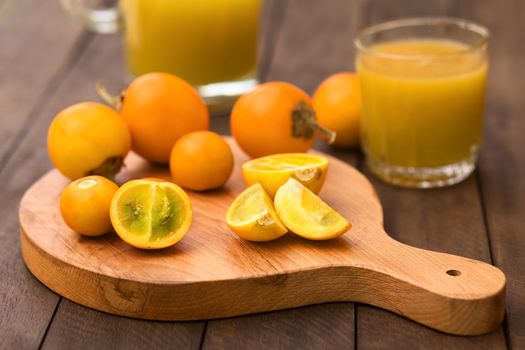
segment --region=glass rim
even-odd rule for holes
[[[359,32],[354,40],[354,45],[359,52],[392,59],[403,60],[411,60],[425,58],[431,58],[448,57],[460,54],[465,54],[483,48],[487,46],[491,38],[490,31],[485,27],[472,21],[460,18],[444,16],[430,16],[426,17],[417,17],[388,21],[366,27]],[[378,33],[391,30],[405,27],[428,26],[438,25],[445,24],[452,25],[479,35],[480,39],[478,43],[470,44],[464,49],[453,52],[437,54],[424,54],[412,55],[388,53],[375,50],[369,45],[365,45],[362,40],[364,37]]]

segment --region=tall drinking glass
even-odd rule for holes
[[[114,7],[99,9],[88,6],[89,0],[62,0],[66,7],[95,31],[102,33],[123,32],[127,68],[130,76],[137,76],[150,72],[168,72],[183,78],[196,87],[204,98],[209,101],[223,97],[236,96],[247,91],[256,85],[257,55],[257,42],[262,0],[119,0]]]

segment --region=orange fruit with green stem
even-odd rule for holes
[[[89,175],[100,175],[111,178],[122,168],[124,158],[130,150],[131,140],[129,131],[125,123],[117,112],[109,107],[95,102],[84,102],[70,106],[59,113],[52,122],[48,130],[47,143],[49,156],[54,166],[64,175],[73,180]]]
[[[238,99],[233,108],[230,121],[231,130],[232,134],[242,150],[250,156],[255,158],[277,153],[286,153],[305,152],[313,146],[317,134],[322,134],[331,141],[335,136],[333,132],[319,125],[310,97],[302,90],[291,84],[284,82],[268,82],[258,86]]]

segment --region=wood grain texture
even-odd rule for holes
[[[12,149],[18,144],[20,135],[24,134],[33,116],[32,112],[39,107],[39,103],[46,98],[55,85],[71,67],[71,61],[75,59],[79,46],[83,45],[89,38],[78,23],[63,16],[59,1],[45,2],[34,0],[7,1],[0,10],[0,76],[2,80],[0,84],[0,141],[0,160],[4,160],[11,155]]]
[[[24,163],[19,163],[17,176],[12,175],[17,172],[12,165],[12,157],[36,118],[35,111],[41,109],[41,104],[51,93],[57,84],[69,71],[80,48],[89,38],[85,36],[80,25],[64,18],[58,1],[44,2],[35,0],[3,1],[0,10],[0,175],[2,201],[0,208],[2,223],[0,230],[1,265],[0,276],[0,349],[32,349],[38,347],[51,318],[59,297],[34,280],[23,264],[19,249],[18,239],[17,204],[25,189],[46,167],[26,168]],[[42,146],[35,142],[32,152]]]
[[[146,321],[120,317],[116,317],[80,306],[68,300],[64,300],[60,304],[57,314],[44,342],[42,349],[171,349],[177,349],[184,350],[199,349],[201,337],[204,329],[204,322],[181,322],[175,323]]]
[[[65,96],[70,96],[80,100],[90,98],[95,98],[93,86],[96,81],[102,81],[113,91],[117,91],[124,86],[124,80],[123,56],[119,36],[98,36],[90,46],[86,56],[82,58],[69,78],[62,85],[56,97]],[[105,314],[95,311],[85,312],[85,307],[66,301],[62,301],[69,304],[67,308],[59,307],[46,338],[46,344],[68,344],[72,339],[63,332],[58,330],[68,329],[69,332],[78,336],[79,342],[86,338],[82,334],[83,330],[90,328],[90,342],[108,337],[112,339],[111,343],[120,344],[128,344],[130,349],[146,346],[145,342],[130,343],[128,334],[139,334],[144,326],[144,321],[124,321],[121,317]],[[264,11],[262,39],[259,61],[262,67],[268,66],[275,39],[282,21],[279,13],[285,1],[278,0],[278,7],[275,1],[266,1]],[[156,322],[150,324],[151,332],[162,332],[164,341],[168,344],[177,344],[180,338],[184,339],[184,345],[191,337],[191,343],[200,343],[201,335],[196,330],[185,336],[183,335],[187,328],[185,323],[175,322]],[[212,130],[223,133],[229,133],[228,117],[224,115],[214,115],[211,121]],[[89,328],[95,323],[102,319],[108,327]],[[100,348],[111,348],[110,344],[102,341],[94,343]],[[77,318],[75,323],[68,322],[76,313],[81,313],[83,317]],[[205,322],[191,322],[199,325],[198,329],[205,329]],[[85,72],[90,72],[93,76],[85,76]],[[60,107],[60,103],[55,105]]]
[[[385,225],[395,238],[405,243],[424,248],[458,254],[485,261],[490,261],[489,251],[483,226],[481,213],[474,177],[452,188],[426,191],[396,189],[374,180],[373,182],[385,207]],[[442,334],[387,313],[382,310],[364,305],[358,305],[358,343],[364,348],[381,348],[399,346],[410,348],[415,347],[440,349],[447,348],[498,349],[505,348],[505,340],[502,328],[490,334],[474,338],[462,338]]]
[[[304,307],[290,310],[266,313],[227,319],[209,321],[202,349],[208,350],[221,349],[248,349],[252,350],[281,349],[348,349],[353,348],[354,340],[354,303],[333,303]],[[340,323],[339,327],[334,321]]]
[[[522,259],[523,242],[521,214],[523,210],[522,181],[523,166],[519,153],[523,147],[521,117],[523,105],[518,91],[523,91],[523,83],[520,77],[524,70],[522,49],[519,44],[524,11],[519,1],[450,1],[445,4],[445,13],[474,19],[490,26],[495,39],[491,44],[492,65],[487,124],[491,126],[487,133],[479,173],[495,263],[500,265],[509,276],[508,329],[510,344],[516,349],[524,347]],[[93,82],[101,80],[114,90],[122,87],[120,57],[117,37],[96,39],[70,75],[58,73],[45,94],[36,99],[37,82],[24,99],[2,100],[6,117],[16,116],[13,108],[35,108],[28,126],[28,135],[20,134],[13,145],[10,136],[0,141],[0,148],[10,150],[9,161],[2,164],[5,168],[0,175],[3,202],[0,211],[4,224],[0,231],[0,245],[3,249],[1,278],[10,282],[0,286],[2,304],[0,310],[0,348],[35,348],[52,311],[47,301],[59,299],[34,280],[24,269],[18,250],[9,250],[17,243],[15,205],[25,188],[50,166],[42,146],[45,141],[45,132],[51,116],[66,105],[87,98],[97,98],[92,91]],[[462,213],[476,213],[479,206],[470,194],[471,183],[468,191],[460,191],[459,198],[466,196],[472,199],[455,202],[439,200],[430,205],[425,203],[430,196],[415,195],[419,200],[404,200],[404,194],[379,190],[386,212],[386,226],[399,227],[391,232],[399,239],[418,246],[452,252],[457,251],[479,259],[486,259],[487,247],[483,239],[472,248],[463,249],[464,241],[456,245],[454,235],[446,235],[441,242],[435,224],[447,224],[449,215],[458,220]],[[381,316],[364,319],[361,310],[370,308],[359,304],[357,348],[502,348],[501,331],[482,337],[461,338],[448,336],[417,325],[394,314],[375,309]],[[145,344],[137,340],[135,347],[125,340],[142,329],[146,323],[99,313],[65,301],[68,306],[59,308],[46,340],[46,344],[68,344],[56,338],[71,339],[66,333],[78,335],[78,343],[100,337],[113,337],[112,343],[101,342],[96,345],[128,344],[130,349]],[[339,316],[332,321],[323,314],[324,306],[316,306],[316,312],[302,311],[310,308],[242,317],[243,324],[234,320],[210,321],[205,341],[215,339],[221,344],[250,343],[257,333],[244,331],[243,323],[257,320],[265,340],[270,345],[279,344],[279,329],[293,313],[294,321],[314,325],[318,322],[342,329],[353,329],[353,324],[341,324]],[[29,54],[30,42],[41,40],[47,26],[58,25],[63,29],[65,17],[52,21],[53,16],[44,17],[45,9],[43,1],[39,10],[26,12],[40,17],[46,23],[30,27],[37,31],[18,43],[25,51],[26,60],[15,59],[2,82],[2,88],[15,79],[20,79],[25,70],[35,69],[28,77],[35,77],[42,72],[46,81],[51,61],[43,64],[40,54]],[[368,10],[370,1],[348,1],[364,8],[352,14],[345,23],[380,21],[391,15],[396,18],[419,14],[442,14],[433,0],[414,5],[418,1],[385,1],[374,1],[374,13],[383,13],[385,17],[374,15]],[[308,82],[291,71],[297,70],[294,56],[299,56],[301,51],[286,52],[287,45],[280,43],[281,54],[276,52],[278,68],[272,78],[292,80],[311,90],[325,77],[313,71],[308,72]],[[317,57],[311,55],[297,60],[309,71],[317,67],[330,72],[349,60],[334,47],[327,64],[323,66],[324,55]],[[461,230],[473,230],[472,242],[479,238],[480,219],[477,213],[455,229],[457,237],[465,237]],[[181,336],[176,323],[150,323],[155,330],[160,325],[166,342],[173,344],[172,336]],[[239,340],[235,343],[221,342],[221,332],[209,332],[225,321]],[[306,31],[307,40],[317,41],[315,34],[318,28],[299,27],[298,31]],[[227,118],[212,120],[212,125],[219,130],[227,131]],[[321,340],[323,334],[314,327],[308,327],[309,336]],[[8,36],[14,44],[23,30],[15,30]],[[19,69],[16,65],[18,61],[30,62],[29,68]],[[356,154],[339,152],[345,159],[354,160]],[[325,338],[325,344],[321,341],[312,344],[329,347],[331,339]],[[338,337],[352,338],[352,333],[338,332]],[[325,8],[337,3],[329,0],[321,2]],[[279,321],[266,324],[266,314]],[[406,203],[405,211],[394,211],[401,203]],[[315,17],[319,9],[313,9],[306,17]],[[5,53],[6,41],[2,39],[1,57]],[[92,326],[101,321],[106,322],[106,328]],[[57,2],[45,2],[45,6],[59,7]],[[439,223],[431,217],[437,214],[432,209],[439,210]],[[22,0],[7,2],[16,5],[30,2]],[[49,50],[46,55],[69,53]],[[16,17],[17,24],[24,27],[26,22]],[[69,35],[72,31],[65,30],[58,35]],[[334,311],[327,305],[327,316]],[[70,322],[77,313],[84,315]],[[0,26],[8,22],[2,16]],[[460,2],[461,12],[454,12]],[[421,205],[425,215],[418,214]],[[406,217],[398,219],[396,212]],[[78,55],[68,62],[75,63]],[[422,231],[425,238],[418,238]],[[321,36],[330,42],[330,37]],[[473,210],[464,207],[473,205]],[[340,31],[332,35],[339,37]]]
[[[357,1],[333,0],[325,2],[314,0],[288,1],[280,0],[281,10],[284,14],[283,24],[276,39],[273,54],[267,59],[268,65],[265,69],[267,73],[263,80],[280,80],[294,83],[310,92],[314,90],[318,83],[332,73],[353,69],[353,46],[351,40],[355,35],[360,19],[360,5]],[[295,347],[301,348],[300,339],[307,339],[312,342],[310,348],[354,348],[354,340],[353,303],[338,303],[338,307],[345,312],[333,312],[333,307],[316,306],[313,313],[309,308],[266,314],[256,314],[243,317],[241,322],[234,320],[224,320],[209,322],[204,339],[204,348],[233,348],[244,342],[252,347],[262,346],[261,341],[274,349]],[[356,152],[340,151],[329,148],[322,142],[318,142],[316,148],[326,152],[330,152],[339,158],[355,165],[359,162],[359,156]],[[225,127],[229,122],[227,118],[222,122],[212,126],[217,130],[228,131]],[[293,333],[294,324],[299,324],[304,331],[300,334]],[[247,323],[260,332],[247,332],[243,326]],[[331,329],[333,333],[327,333],[326,329]],[[337,333],[339,337],[328,336]],[[291,336],[296,336],[293,342]]]
[[[23,140],[6,168],[5,178],[1,178],[8,188],[14,189],[5,194],[19,200],[25,190],[37,177],[52,168],[45,148],[47,129],[53,117],[65,106],[82,101],[99,101],[94,88],[95,82],[102,82],[112,91],[119,91],[125,84],[122,48],[117,34],[107,36],[96,36],[88,45],[85,51],[74,64],[72,72],[65,76],[35,117],[36,122],[32,126],[27,137]],[[72,340],[70,333],[78,335],[78,341],[87,344],[91,342],[103,348],[111,348],[109,343],[103,344],[104,337],[110,337],[113,344],[129,344],[130,334],[139,334],[144,327],[144,323],[131,320],[125,323],[123,318],[94,311],[86,312],[84,307],[73,303],[67,307],[58,307],[55,317],[51,321],[48,332],[45,336],[45,344],[66,344]],[[188,328],[184,323],[166,323],[156,322],[147,326],[151,333],[163,332],[163,341],[169,344],[176,344],[181,334],[186,333]],[[185,336],[185,342],[199,344],[202,335],[196,329],[203,329],[205,323],[201,322],[200,326]],[[18,253],[17,259],[28,279],[49,294],[49,290],[37,282],[25,268],[21,257]],[[13,208],[13,222],[10,233],[17,241],[16,208]],[[55,293],[50,293],[54,298],[55,303],[46,316],[46,321],[50,320],[53,309],[59,301]],[[31,319],[31,315],[13,316],[19,322]],[[90,327],[102,319],[107,327]],[[76,314],[83,314],[82,318],[75,318],[76,322],[68,322]],[[83,331],[89,328],[91,333],[83,335]],[[6,336],[6,339],[14,340],[14,336]],[[141,343],[137,341],[135,347],[140,348]],[[43,331],[37,341],[42,341]],[[55,330],[67,329],[67,332]],[[98,343],[93,339],[99,339]],[[36,345],[30,347],[35,349]]]
[[[283,28],[278,38],[272,63],[267,80],[283,80],[297,85],[312,94],[319,83],[333,73],[350,70],[354,67],[354,57],[353,38],[361,21],[359,9],[359,1],[333,0],[322,2],[311,0],[291,0],[288,9]]]
[[[422,248],[463,255],[491,263],[490,252],[485,228],[483,222],[483,215],[475,177],[472,177],[465,182],[450,188],[426,191],[397,189],[379,182],[365,169],[377,189],[385,210],[385,227],[395,238],[405,243]],[[358,304],[357,311],[358,348],[393,348],[397,347],[410,348],[440,349],[445,348],[500,349],[505,348],[505,339],[502,328],[491,334],[475,338],[461,338],[444,335],[422,327],[376,308]],[[458,16],[458,2],[448,0],[426,1],[409,0],[402,3],[383,0],[368,0],[363,5],[366,19],[370,24],[404,17],[436,15]]]
[[[55,170],[45,175],[27,191],[20,205],[21,244],[24,261],[33,274],[51,289],[73,301],[109,313],[140,318],[162,320],[193,320],[226,317],[334,301],[358,301],[379,306],[445,332],[468,335],[486,333],[496,328],[503,319],[505,277],[497,268],[478,261],[410,247],[392,240],[382,229],[382,210],[373,188],[364,176],[343,162],[328,156],[331,167],[320,196],[353,224],[352,232],[337,239],[324,242],[310,242],[291,235],[262,245],[245,241],[230,233],[224,221],[226,210],[236,196],[246,188],[239,167],[247,159],[232,139],[228,139],[234,155],[236,166],[230,179],[221,190],[201,193],[189,192],[193,210],[193,223],[184,240],[173,247],[158,251],[144,251],[130,247],[113,234],[97,239],[82,238],[66,227],[60,216],[59,207],[60,193],[69,182]],[[120,183],[140,177],[170,178],[167,169],[153,166],[132,153],[126,160],[126,167],[118,178]]]
[[[489,48],[490,61],[489,90],[487,96],[487,110],[485,122],[485,137],[479,164],[479,181],[494,263],[506,272],[508,279],[508,299],[506,329],[510,349],[525,349],[525,215],[525,158],[522,153],[525,148],[525,121],[523,117],[525,109],[522,92],[525,88],[525,81],[523,77],[525,70],[525,47],[517,44],[522,42],[522,33],[525,29],[525,3],[521,1],[506,1],[496,8],[495,2],[483,0],[474,2],[460,1],[458,14],[487,25],[493,35]]]

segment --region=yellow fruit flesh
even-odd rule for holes
[[[258,182],[248,188],[239,195],[230,206],[226,215],[226,221],[229,227],[238,235],[244,239],[252,241],[269,241],[280,237],[285,234],[287,230],[277,216],[271,199]]]
[[[279,217],[288,229],[301,237],[313,240],[325,240],[334,238],[339,236],[346,232],[351,227],[350,223],[332,208],[325,203],[317,196],[300,183],[291,177],[277,192],[275,198],[275,207]]]
[[[245,182],[249,185],[259,182],[263,187],[270,197],[274,197],[278,189],[290,178],[294,178],[315,193],[320,191],[324,182],[328,168],[328,160],[321,156],[304,153],[289,153],[267,156],[249,161],[243,164],[242,170]]]
[[[112,224],[120,237],[129,244],[138,248],[149,249],[158,249],[170,246],[182,239],[190,227],[192,219],[192,213],[188,196],[179,187],[172,183],[147,180],[133,180],[123,185],[116,194],[112,202],[110,211]]]

